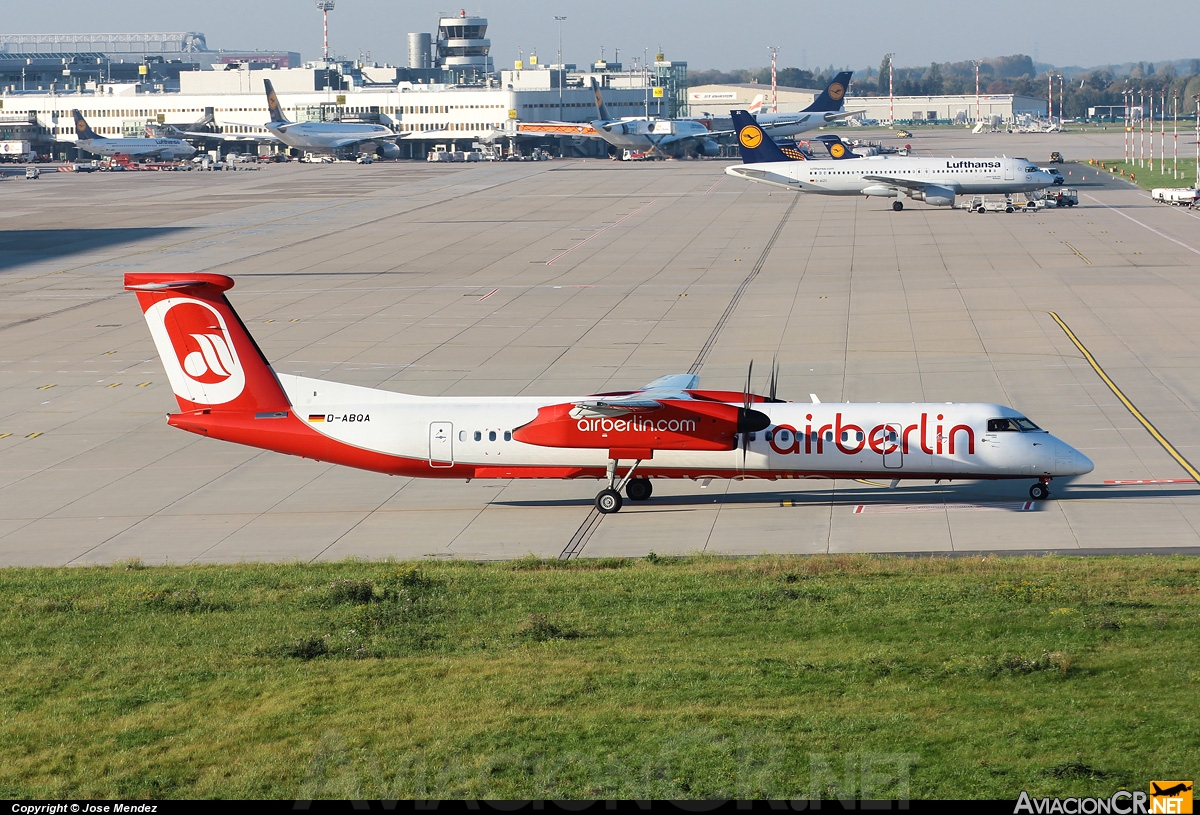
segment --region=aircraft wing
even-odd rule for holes
[[[607,417],[650,412],[662,409],[667,401],[692,400],[691,395],[687,391],[697,387],[700,378],[693,374],[674,374],[658,378],[636,392],[576,401],[572,414],[579,413],[578,418],[593,417]]]
[[[269,132],[257,134],[235,134],[213,133],[202,131],[184,131],[173,128],[173,132],[180,138],[190,138],[216,140],[227,142],[274,141],[278,141],[277,137]]]
[[[367,136],[369,137],[348,137],[332,140],[326,149],[341,149],[358,144],[362,144],[370,142],[394,142],[396,137]]]
[[[913,190],[923,190],[932,185],[928,182],[911,179],[899,178],[880,175],[865,175],[861,177],[867,181],[882,183]]]

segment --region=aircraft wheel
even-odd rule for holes
[[[1039,501],[1049,498],[1050,494],[1049,487],[1045,484],[1039,482],[1030,487],[1029,494],[1031,499]]]
[[[1010,213],[1014,212],[1014,208],[1012,206],[1008,206],[1005,211],[1007,212],[1005,213]]]
[[[898,212],[903,210],[903,202],[899,201],[894,201],[892,204],[892,209]]]
[[[653,489],[652,484],[649,479],[643,478],[634,478],[627,483],[626,488],[626,494],[629,499],[633,501],[644,501],[651,497]]]
[[[620,493],[613,489],[609,488],[603,490],[596,495],[595,503],[597,510],[603,514],[609,514],[617,512],[621,509],[623,502]]]

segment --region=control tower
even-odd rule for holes
[[[459,15],[439,18],[436,48],[437,66],[453,76],[460,82],[477,82],[493,71],[490,55],[490,40],[486,39],[487,18],[479,16],[469,16],[463,9]]]

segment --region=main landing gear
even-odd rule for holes
[[[653,489],[651,482],[645,478],[633,478],[634,474],[641,461],[637,459],[624,476],[618,481],[616,475],[618,461],[614,459],[609,461],[607,470],[608,486],[597,494],[595,501],[596,509],[603,514],[619,512],[623,505],[621,491],[623,488],[631,501],[645,501],[651,496]]]
[[[897,200],[892,202],[892,209],[897,212],[902,211],[904,206],[902,201]]]
[[[1040,481],[1032,486],[1029,491],[1030,498],[1037,501],[1044,500],[1050,497],[1049,483],[1051,479],[1050,477],[1042,477]]]

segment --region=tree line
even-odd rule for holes
[[[1137,63],[1126,75],[1111,67],[1073,73],[1062,82],[1062,115],[1069,118],[1086,118],[1089,107],[1122,106],[1124,90],[1153,92],[1157,112],[1161,94],[1165,88],[1168,113],[1172,110],[1172,97],[1178,94],[1180,115],[1195,115],[1197,96],[1200,92],[1200,59],[1192,59],[1187,72],[1178,71],[1174,63]],[[1049,74],[1055,75],[1053,90],[1055,111],[1058,115],[1060,96],[1059,71],[1038,71],[1029,55],[1018,54],[982,60],[979,66],[979,90],[981,94],[1015,94],[1040,98],[1047,97]],[[971,61],[932,63],[926,68],[895,67],[891,78],[895,96],[971,95],[975,93],[975,64]],[[709,84],[770,84],[770,71],[769,67],[756,70],[710,70],[689,72],[689,84],[693,86]],[[889,91],[888,59],[885,55],[877,69],[856,70],[849,90],[853,96],[887,96]],[[786,87],[823,88],[837,72],[833,65],[813,71],[791,67],[778,69],[777,84]]]

